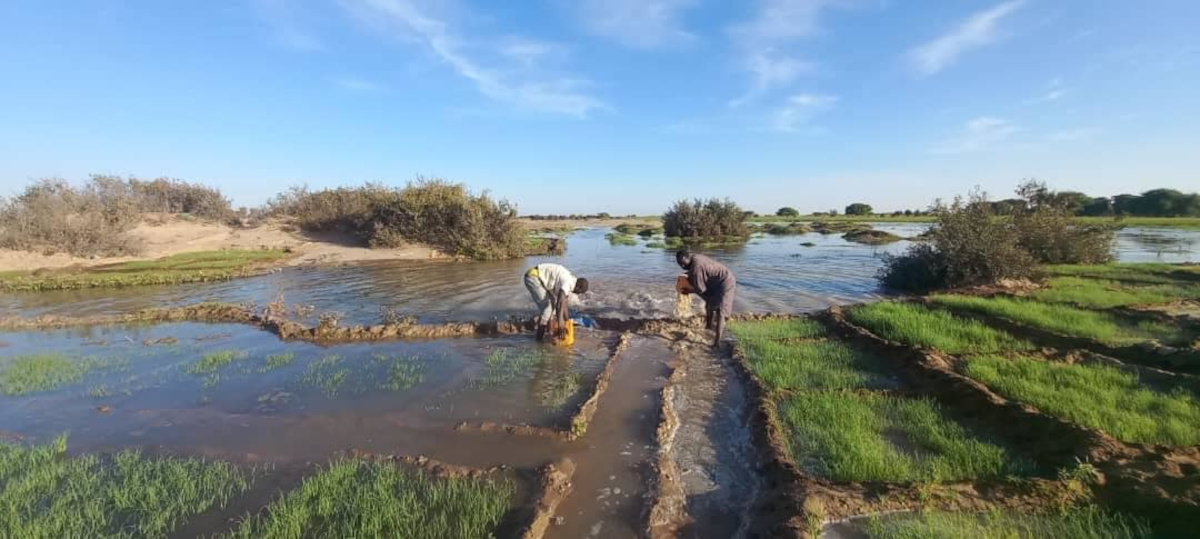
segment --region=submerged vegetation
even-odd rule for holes
[[[1104,431],[1123,441],[1187,446],[1200,444],[1200,403],[1195,396],[1182,389],[1168,393],[1152,390],[1138,382],[1135,376],[1107,366],[1062,364],[1037,359],[984,356],[969,359],[964,372],[1010,398],[1035,406],[1043,411],[1086,426]]]
[[[274,502],[262,513],[248,517],[228,538],[361,537],[400,537],[416,539],[471,539],[495,536],[496,527],[512,503],[516,488],[511,482],[499,479],[440,478],[419,470],[409,470],[392,463],[349,459],[335,462],[315,475],[308,477],[300,487]]]
[[[512,348],[500,348],[493,351],[484,361],[484,370],[482,374],[472,379],[472,384],[479,388],[492,388],[502,386],[512,382],[518,378],[527,374],[536,366],[542,363],[545,358],[543,354],[536,350],[518,351]]]
[[[222,281],[253,274],[291,256],[286,250],[226,250],[190,252],[147,261],[128,262],[88,268],[71,268],[33,272],[0,272],[0,290],[17,291],[38,291],[149,285],[159,285]]]
[[[0,360],[0,394],[17,396],[51,390],[70,385],[80,383],[87,374],[96,370],[125,368],[129,361],[109,360],[90,358],[74,359],[61,354],[50,353],[37,355],[21,356]]]
[[[248,489],[251,481],[249,475],[226,463],[196,459],[148,458],[135,451],[123,451],[107,457],[92,455],[69,458],[66,454],[66,437],[60,437],[51,444],[27,447],[0,443],[0,515],[0,536],[39,538],[64,537],[164,537],[174,531],[189,517],[227,504],[233,496]]]

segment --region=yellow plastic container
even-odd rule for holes
[[[560,332],[555,335],[554,343],[559,346],[569,346],[573,345],[575,340],[574,325],[573,320],[568,319]]]

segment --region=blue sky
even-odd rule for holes
[[[31,178],[85,179],[88,173],[176,177],[217,185],[239,204],[255,205],[290,185],[329,186],[375,181],[400,184],[419,175],[443,177],[513,200],[527,213],[572,212],[656,213],[678,197],[728,196],[759,212],[787,205],[814,212],[864,200],[883,210],[915,208],[978,186],[1004,197],[1024,177],[1042,178],[1054,187],[1108,195],[1163,186],[1196,191],[1200,166],[1200,3],[1192,0],[531,0],[215,0],[202,2],[6,0],[0,7],[0,192],[12,195]]]

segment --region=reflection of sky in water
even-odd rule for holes
[[[417,316],[426,321],[455,320],[482,320],[532,314],[532,306],[520,276],[532,264],[549,260],[562,263],[592,282],[592,290],[583,300],[584,311],[597,316],[664,317],[674,309],[674,276],[680,273],[671,251],[646,248],[642,239],[637,247],[612,246],[604,239],[605,229],[580,230],[570,236],[565,257],[484,263],[444,263],[410,262],[370,263],[328,268],[294,268],[276,274],[225,283],[7,295],[0,299],[0,308],[26,315],[51,313],[77,315],[127,311],[208,300],[265,304],[281,293],[288,304],[314,305],[318,311],[340,311],[347,323],[376,323],[382,306]],[[837,235],[808,234],[801,236],[756,236],[746,245],[707,251],[735,271],[739,282],[736,310],[759,312],[804,312],[872,297],[878,293],[875,276],[882,264],[882,254],[904,252],[908,242],[876,247],[845,242]],[[1116,245],[1120,260],[1129,262],[1177,262],[1200,261],[1200,230],[1126,229],[1118,234]],[[907,223],[879,223],[875,227],[904,237],[917,236],[930,225]]]

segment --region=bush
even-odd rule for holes
[[[1018,246],[1019,238],[1011,222],[996,217],[985,195],[974,191],[966,202],[957,197],[949,207],[938,203],[932,210],[939,219],[927,234],[928,242],[916,245],[903,255],[897,256],[885,255],[885,264],[880,274],[881,283],[890,288],[918,292],[941,288],[993,283],[1002,279],[1027,278],[1032,274],[1034,260],[1028,252]]]
[[[127,181],[131,189],[140,199],[141,211],[146,212],[171,213],[186,213],[199,217],[221,221],[227,221],[235,215],[230,202],[218,189],[177,179],[161,178],[149,181],[139,180],[132,178]],[[121,178],[106,178],[112,181],[121,182]]]
[[[95,177],[82,188],[74,188],[64,180],[52,179],[40,180],[26,187],[23,193],[14,198],[0,201],[0,247],[23,250],[40,250],[47,253],[64,252],[77,256],[112,256],[136,254],[141,247],[122,233],[134,228],[140,219],[140,206],[137,197],[126,182],[106,177]]]
[[[273,214],[293,217],[302,229],[312,232],[336,231],[350,234],[371,247],[396,247],[409,242],[424,243],[451,255],[487,260],[514,258],[523,256],[527,247],[526,234],[516,219],[516,209],[506,201],[494,201],[488,194],[472,195],[464,185],[438,180],[420,180],[401,189],[372,184],[354,188],[343,187],[315,192],[299,187],[277,197],[270,203]]]
[[[863,203],[855,203],[848,205],[845,209],[845,215],[870,215],[873,213],[873,209],[870,205]]]
[[[748,237],[749,232],[745,224],[745,215],[738,205],[727,199],[723,201],[715,198],[706,202],[698,199],[692,202],[680,201],[673,205],[663,216],[664,231],[666,236],[684,238],[711,238]]]
[[[796,217],[800,215],[799,211],[794,208],[790,207],[783,207],[776,211],[776,216],[785,217]]]
[[[1040,183],[1027,181],[1018,188],[1019,201],[1001,206],[989,202],[983,193],[973,192],[967,202],[957,199],[949,206],[937,205],[931,210],[938,216],[935,224],[924,236],[929,243],[917,245],[899,257],[888,256],[879,277],[885,286],[901,290],[916,291],[994,283],[1000,280],[1029,277],[1035,264],[1104,263],[1113,260],[1112,245],[1115,228],[1110,226],[1080,225],[1071,221],[1072,211]],[[1012,213],[1009,217],[996,215],[997,208]]]

